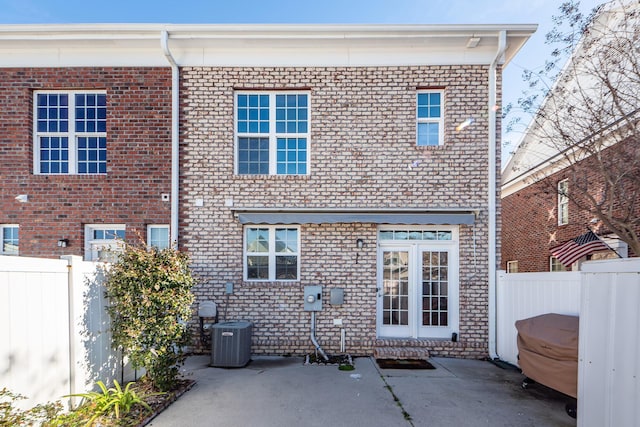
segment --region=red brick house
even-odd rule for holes
[[[562,191],[567,191],[572,173],[568,170],[559,170],[544,178],[527,183],[526,175],[508,180],[503,180],[502,219],[502,268],[509,272],[534,272],[578,270],[580,262],[576,262],[571,268],[564,266],[551,254],[551,250],[563,243],[585,233],[588,228],[596,232],[611,249],[599,250],[584,257],[579,261],[613,258],[621,257],[634,256],[625,243],[608,231],[605,226],[586,210],[582,209],[562,195]],[[581,170],[590,170],[589,180],[594,189],[601,186],[603,178],[596,167],[585,168],[581,166]],[[622,145],[638,144],[634,141],[627,141],[618,147],[612,147],[607,150],[622,149]],[[636,210],[636,215],[640,218],[640,206]],[[514,175],[505,173],[506,178]]]
[[[3,179],[12,185],[2,192],[2,224],[18,224],[20,255],[90,254],[93,226],[109,224],[98,237],[119,234],[113,224],[124,224],[128,240],[134,230],[144,235],[150,225],[171,226],[161,230],[191,256],[192,268],[200,280],[194,291],[199,302],[216,301],[220,319],[245,319],[253,322],[253,353],[300,354],[312,351],[310,313],[304,309],[307,286],[320,286],[315,325],[317,341],[328,352],[346,351],[352,354],[439,355],[482,358],[490,354],[500,206],[496,188],[499,155],[499,124],[495,106],[500,104],[501,71],[536,28],[530,25],[498,26],[253,26],[126,26],[13,28],[12,37],[0,38],[0,53],[15,50],[3,70],[3,84],[16,95],[3,97],[17,112],[0,118],[8,142],[3,147],[23,172],[2,171]],[[41,117],[60,123],[59,90],[96,96],[96,129],[52,130],[38,127]],[[56,138],[75,139],[75,157],[63,172],[51,156],[60,149]],[[73,97],[75,124],[85,121],[89,108]],[[65,238],[67,247],[44,248]],[[98,144],[85,149],[84,137]],[[38,95],[55,96],[46,104]],[[26,203],[14,199],[27,194]],[[33,77],[45,73],[51,80]]]
[[[640,59],[637,54],[638,3],[612,2],[600,10],[556,81],[502,173],[502,268],[510,272],[531,272],[577,270],[582,260],[636,256],[613,230],[615,222],[629,224],[636,234],[640,233],[640,199],[636,198],[640,165],[637,158],[638,135],[637,130],[638,112],[637,108],[638,78],[637,69]],[[610,247],[587,254],[570,266],[564,266],[551,254],[556,247],[585,233],[590,228]],[[617,219],[609,223],[596,216],[595,202]],[[613,60],[619,55],[624,61]]]
[[[72,254],[96,260],[101,249],[112,245],[116,237],[131,239],[153,239],[155,244],[167,245],[169,240],[171,176],[171,72],[165,61],[158,60],[154,63],[126,54],[126,50],[109,47],[115,41],[104,38],[105,33],[126,43],[136,36],[133,31],[108,32],[101,26],[87,26],[82,35],[73,36],[77,30],[65,31],[63,27],[21,26],[4,26],[0,33],[0,49],[3,59],[0,68],[0,100],[2,107],[0,118],[0,152],[4,160],[0,169],[2,184],[0,192],[0,225],[3,239],[1,253],[48,257]]]

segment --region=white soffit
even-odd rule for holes
[[[457,64],[489,64],[497,49],[499,31],[507,31],[507,49],[504,59],[506,63],[514,56],[536,29],[536,25],[336,25],[176,25],[154,24],[76,24],[72,25],[0,25],[0,67],[55,66],[168,66],[160,46],[161,31],[168,30],[170,50],[180,66],[349,66]],[[466,47],[472,37],[481,39],[476,47]]]

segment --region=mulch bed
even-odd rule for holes
[[[417,359],[375,359],[381,369],[435,369],[435,367],[429,362],[425,360]]]
[[[192,380],[183,379],[178,381],[174,389],[166,393],[157,395],[149,395],[155,392],[150,384],[143,378],[136,383],[136,392],[140,395],[148,395],[143,399],[151,407],[151,412],[140,405],[134,405],[128,413],[119,419],[113,418],[113,414],[100,416],[90,425],[94,426],[115,427],[140,427],[145,426],[149,423],[159,414],[186,392],[191,389],[196,382]],[[85,420],[80,420],[83,423],[77,425],[84,425]]]
[[[148,411],[144,410],[141,410],[143,416],[147,418],[143,418],[137,426],[141,427],[146,425],[150,422],[159,414],[195,385],[196,381],[194,380],[179,380],[177,386],[170,392],[163,395],[151,396],[144,401],[151,407],[153,412],[149,415]]]
[[[322,357],[314,353],[306,356],[304,364],[307,365],[313,364],[318,365],[353,365],[352,359],[350,355],[328,355],[328,361]]]

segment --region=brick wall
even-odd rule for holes
[[[600,223],[591,224],[594,214],[570,201],[569,206],[569,224],[558,226],[557,207],[557,185],[560,180],[569,179],[569,192],[576,191],[572,180],[575,176],[582,182],[589,182],[589,194],[596,195],[601,192],[603,179],[598,166],[591,160],[587,159],[577,164],[573,170],[569,169],[557,172],[526,187],[521,190],[502,199],[502,259],[501,268],[506,270],[507,261],[518,260],[518,272],[540,272],[549,271],[550,249],[555,247],[586,232],[589,225],[598,235],[605,235],[611,232]],[[610,162],[609,168],[623,167],[631,174],[634,166],[633,159],[629,161],[625,149],[635,153],[637,142],[630,139],[606,150],[603,154],[604,162]],[[629,198],[621,192],[615,191],[608,194],[635,204],[635,215],[631,215],[631,219],[640,218],[640,203],[634,198]],[[633,188],[627,188],[627,196],[634,193]],[[614,202],[613,211],[619,210],[620,206]],[[640,234],[640,224],[635,231]],[[629,250],[629,256],[635,255]]]
[[[135,239],[136,230],[145,238],[147,224],[168,224],[170,220],[170,203],[161,201],[161,193],[170,193],[171,113],[171,72],[169,68],[57,68],[9,69],[0,69],[0,159],[0,177],[2,184],[0,191],[0,223],[18,223],[20,227],[20,254],[26,256],[57,257],[64,254],[84,255],[84,224],[99,223],[127,224],[127,238]],[[33,175],[33,91],[45,89],[101,89],[107,92],[107,175]],[[14,198],[19,194],[29,194],[29,203],[19,203]],[[57,241],[63,237],[69,240],[68,248],[57,248]]]
[[[317,316],[317,334],[319,342],[328,353],[338,351],[340,332],[331,319],[341,318],[347,335],[347,351],[353,354],[370,354],[376,337],[377,226],[369,224],[301,225],[301,279],[293,284],[242,282],[242,228],[227,204],[232,200],[234,208],[478,208],[480,212],[474,227],[460,226],[460,321],[459,342],[442,344],[440,351],[447,355],[479,357],[486,355],[487,329],[487,98],[487,66],[418,66],[414,67],[329,68],[185,68],[181,70],[181,246],[191,254],[193,268],[201,283],[194,289],[198,300],[217,301],[222,318],[254,321],[253,353],[300,354],[311,350],[309,313],[302,310],[302,294],[304,285],[324,285],[325,307]],[[311,106],[310,174],[306,176],[234,176],[234,89],[308,89]],[[445,87],[445,145],[441,147],[415,147],[415,98],[417,88]],[[341,306],[326,305],[330,287],[345,288],[345,303]],[[362,238],[366,243],[356,264],[355,239]],[[471,116],[476,122],[456,133],[455,126]],[[224,283],[230,281],[235,284],[234,295],[224,296]],[[195,207],[195,199],[204,199],[204,207]]]

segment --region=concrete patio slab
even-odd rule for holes
[[[535,385],[524,391],[521,386],[523,377],[515,368],[503,369],[485,361],[442,358],[431,358],[431,363],[437,368],[433,370],[380,370],[385,380],[391,387],[407,413],[411,415],[413,426],[467,426],[471,427],[486,426],[516,426],[520,427],[561,426],[576,426],[576,421],[567,415],[564,406],[571,399],[546,387]]]
[[[537,426],[575,426],[576,422],[565,414],[564,406],[568,398],[541,386],[525,390],[521,388],[522,375],[514,369],[502,369],[488,362],[469,360],[436,358],[430,360],[437,369],[421,370],[379,369],[373,358],[356,358],[354,371],[341,371],[335,366],[304,365],[301,357],[254,357],[246,368],[210,368],[208,356],[193,356],[188,358],[183,370],[186,377],[198,381],[194,387],[151,422],[153,427],[186,426],[324,426]]]

